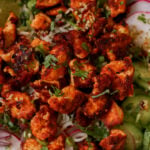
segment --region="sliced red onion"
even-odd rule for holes
[[[72,136],[76,134],[77,133],[81,132],[81,130],[76,128],[77,129],[68,130],[67,132],[69,136]]]
[[[6,138],[11,136],[12,135],[4,130],[0,130],[0,139]]]
[[[131,4],[128,8],[128,12],[127,16],[133,15],[132,14],[140,11],[145,12],[150,12],[150,0],[139,0]]]
[[[6,130],[2,129],[0,129],[0,150],[6,149],[4,148],[7,146],[11,147],[10,148],[10,150],[21,150],[21,142],[19,137],[14,134],[13,134]]]
[[[11,142],[10,142],[7,140],[8,141],[4,140],[0,140],[0,146],[7,146],[11,145]]]
[[[10,150],[21,150],[21,142],[20,138],[15,135],[11,135],[13,136],[11,137],[10,141],[12,144],[10,146]]]
[[[84,140],[88,137],[86,133],[78,132],[80,133],[76,133],[76,134],[72,136],[72,138],[74,141],[75,142],[80,142]]]

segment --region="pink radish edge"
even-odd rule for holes
[[[8,133],[16,138],[20,141],[20,137],[19,137],[13,133],[5,129],[0,129]]]
[[[141,11],[137,11],[139,12],[136,12],[128,16],[125,20],[126,20],[130,17],[136,14],[150,14],[150,12]]]
[[[142,1],[150,3],[150,0],[136,0],[138,1],[134,1],[129,4],[128,7],[130,7],[134,4],[139,2],[143,2]]]
[[[131,8],[134,4],[136,4],[140,2],[145,2],[150,3],[150,0],[137,0],[139,1],[135,1],[128,5],[127,12],[127,13],[130,12]]]

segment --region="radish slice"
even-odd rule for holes
[[[0,130],[0,139],[1,139],[5,138],[10,137],[10,133],[7,132],[3,130]]]
[[[137,12],[132,15],[126,18],[126,23],[128,24],[131,34],[132,37],[134,42],[137,46],[141,47],[146,51],[150,51],[150,12]],[[141,19],[139,19],[139,16],[142,16],[143,14],[144,21]],[[143,22],[146,21],[145,23]]]
[[[128,15],[126,16],[129,16],[133,14],[134,13],[141,11],[146,12],[150,12],[150,0],[140,0],[138,1],[137,1],[131,4],[128,8]]]
[[[2,134],[3,132],[4,137],[3,135],[4,138],[2,139],[1,137],[0,142],[0,150],[6,150],[6,146],[9,146],[9,149],[12,150],[21,150],[21,143],[20,139],[16,136],[12,134],[11,134],[8,132],[4,130],[0,130],[1,132]],[[5,138],[7,137],[8,137],[9,134],[9,138]]]
[[[21,150],[21,142],[18,137],[17,137],[13,135],[12,136],[10,140],[10,142],[13,144],[10,146],[10,150]]]

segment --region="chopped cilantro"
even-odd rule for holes
[[[61,10],[58,11],[59,14],[63,14],[64,12]]]
[[[27,21],[29,20],[29,16],[30,16],[29,12],[22,11],[20,14],[20,18],[19,16],[20,20],[20,24],[23,26],[27,26]]]
[[[116,33],[117,31],[118,30],[114,29],[113,28],[112,33]]]
[[[147,21],[144,14],[140,14],[142,15],[139,15],[137,19],[144,23],[145,25]]]
[[[48,147],[46,146],[42,146],[41,150],[48,150]]]
[[[67,137],[65,142],[66,144],[67,145],[71,147],[73,147],[74,150],[77,150],[78,148],[76,144],[71,137]]]
[[[52,32],[53,30],[54,32],[55,26],[55,22],[53,21],[52,20],[50,28]]]
[[[108,0],[97,0],[97,8],[102,8],[103,6],[107,1]]]
[[[90,51],[88,46],[86,42],[83,42],[81,46],[82,46],[82,48],[88,52]]]
[[[92,98],[97,98],[101,96],[106,94],[110,94],[111,96],[119,92],[119,90],[116,90],[112,92],[111,93],[109,89],[106,89],[105,91],[97,95],[92,96]]]
[[[51,96],[54,95],[57,97],[60,97],[64,95],[65,94],[61,92],[61,90],[54,86],[51,86],[53,91],[53,93],[50,89],[49,92]]]
[[[75,68],[75,73],[72,74],[77,77],[81,77],[82,80],[85,80],[88,76],[88,72],[80,69],[81,66],[82,68],[83,64],[82,63],[78,63],[76,60],[74,63],[74,65],[76,69]]]
[[[13,132],[18,132],[20,129],[18,125],[17,126],[17,122],[18,121],[14,122],[16,120],[12,121],[10,116],[6,111],[4,114],[0,114],[0,123],[3,127],[7,127],[9,129]]]
[[[36,14],[40,12],[40,10],[36,8],[36,0],[29,0],[27,4],[27,7],[31,10],[33,14]]]
[[[73,75],[77,77],[81,77],[82,80],[85,80],[88,76],[88,72],[83,70],[77,69],[76,69],[75,73]]]
[[[42,145],[44,147],[46,147],[48,144],[49,143],[43,140],[36,139],[38,143]]]
[[[97,95],[92,96],[92,98],[97,98],[103,95],[111,93],[110,92],[109,88],[108,90],[107,88],[105,91]]]
[[[122,1],[121,0],[120,5],[123,5],[125,3]]]
[[[44,48],[42,44],[38,45],[35,49],[36,52],[41,52],[39,53],[43,56],[41,57],[45,57],[45,55]]]
[[[109,18],[110,14],[111,16],[111,11],[106,9],[105,10],[105,17],[108,18]]]
[[[87,135],[92,137],[97,141],[99,142],[100,141],[104,138],[108,136],[109,135],[109,131],[106,126],[102,123],[98,123],[98,124],[91,125],[87,127],[83,127],[79,125],[76,126],[82,131],[86,133],[87,133]]]
[[[49,54],[49,55],[45,57],[45,59],[43,63],[45,67],[45,68],[52,67],[56,67],[57,65],[55,64],[59,61],[58,60],[54,55]]]

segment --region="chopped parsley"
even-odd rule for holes
[[[51,96],[55,95],[56,97],[60,97],[64,95],[64,93],[63,94],[61,90],[54,86],[51,86],[52,87],[52,91],[50,89],[49,92]],[[52,91],[54,91],[52,92]]]
[[[82,46],[82,48],[88,52],[90,52],[89,48],[86,42],[83,42],[81,46]]]
[[[47,147],[48,143],[47,141],[36,139],[38,143],[42,145],[43,147]]]
[[[45,59],[43,63],[45,67],[46,68],[51,67],[56,68],[57,66],[57,64],[55,64],[59,61],[58,60],[54,55],[49,54],[49,55],[45,57]]]
[[[147,22],[147,21],[144,14],[140,14],[142,15],[139,15],[137,19],[144,23],[145,25]]]

